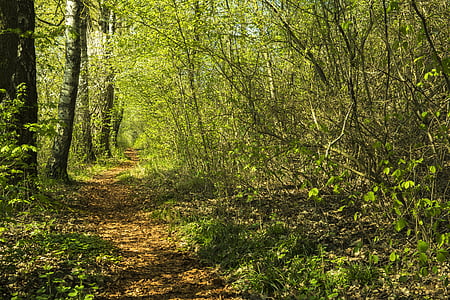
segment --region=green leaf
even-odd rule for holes
[[[421,60],[425,58],[427,56],[423,55],[425,56],[416,57],[418,58],[414,59],[414,63],[416,63]]]
[[[78,290],[74,289],[72,292],[68,293],[68,296],[71,297],[76,297],[78,294]]]
[[[392,176],[397,178],[397,179],[401,177],[402,175],[402,170],[398,169],[396,169],[392,174]]]
[[[402,183],[402,187],[406,189],[407,189],[411,188],[415,186],[415,182],[411,181],[406,181]]]
[[[379,262],[379,258],[378,255],[372,254],[374,255],[370,255],[369,260],[371,263],[376,264]]]
[[[398,258],[398,254],[397,256],[396,252],[392,252],[389,257],[389,258],[391,262],[395,262]]]
[[[386,10],[387,13],[390,13],[391,12],[399,9],[399,5],[398,1],[391,1],[388,6]]]
[[[436,167],[437,166],[430,166],[429,169],[432,174],[435,174],[437,170]]]
[[[430,245],[426,242],[422,240],[419,240],[418,244],[418,248],[419,252],[424,253],[428,250],[429,246]]]
[[[428,256],[424,253],[419,253],[419,257],[418,259],[421,264],[426,264],[428,261]]]
[[[376,196],[374,192],[370,191],[364,195],[364,200],[368,202],[374,202],[376,200]]]
[[[329,299],[337,298],[339,295],[340,294],[336,292],[336,293],[329,294],[327,297]]]
[[[336,211],[341,212],[342,212],[346,206],[347,205],[342,205],[344,206],[338,207],[340,208]]]
[[[429,112],[425,111],[421,113],[422,120],[423,119],[425,119],[427,117],[428,113]]]
[[[436,257],[437,261],[442,263],[446,261],[448,257],[448,251],[443,249],[440,250],[439,249]]]
[[[399,232],[406,227],[407,223],[405,219],[403,218],[398,219],[395,223],[395,229],[398,233]]]
[[[424,277],[429,275],[429,272],[427,267],[422,267],[420,270],[420,275],[424,276]]]
[[[308,194],[308,196],[309,198],[314,197],[319,195],[319,190],[316,188],[314,188],[310,190]]]

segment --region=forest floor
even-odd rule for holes
[[[118,249],[122,258],[119,263],[115,265],[106,283],[106,287],[100,290],[99,299],[237,299],[241,299],[226,285],[215,269],[203,265],[189,252],[180,249],[179,244],[175,238],[171,237],[168,225],[151,219],[148,212],[144,211],[142,203],[148,191],[142,190],[137,190],[128,184],[122,182],[118,179],[119,175],[134,167],[138,161],[138,156],[135,150],[129,150],[125,153],[129,160],[103,173],[84,183],[78,192],[85,206],[85,219],[89,231],[93,231],[101,237],[112,242]]]
[[[299,189],[277,189],[266,191],[243,190],[239,193],[217,196],[212,189],[210,182],[200,177],[186,176],[177,170],[152,170],[152,162],[138,157],[137,150],[127,150],[125,154],[128,159],[113,167],[101,166],[102,171],[93,168],[96,175],[87,180],[78,179],[75,184],[51,186],[35,199],[36,203],[29,210],[22,202],[15,205],[16,213],[0,212],[0,299],[143,299],[165,300],[174,299],[267,299],[403,299],[450,299],[450,266],[448,240],[438,249],[402,230],[396,229],[384,214],[370,212],[365,206],[324,195],[319,199],[310,199],[307,191]],[[447,239],[449,224],[444,222],[447,227],[441,228]]]

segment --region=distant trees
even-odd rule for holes
[[[421,185],[420,194],[442,198],[449,186],[441,178],[449,178],[449,100],[448,13],[448,5],[440,1],[277,1],[264,0],[234,1],[150,1],[148,7],[142,8],[137,1],[129,0],[118,13],[122,15],[130,34],[121,37],[123,63],[117,61],[119,95],[140,111],[141,130],[139,142],[150,147],[170,149],[186,168],[230,184],[247,185],[256,188],[278,185],[304,186],[342,195],[364,190],[374,185],[387,187],[379,196],[390,198],[402,183],[409,180]]]

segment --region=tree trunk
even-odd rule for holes
[[[123,104],[120,104],[120,107],[116,107],[113,120],[112,121],[112,141],[115,148],[116,146],[116,149],[119,145],[118,140],[119,132],[122,122],[124,113],[124,109]]]
[[[111,140],[112,113],[113,111],[115,94],[114,79],[115,77],[114,70],[110,63],[111,49],[110,41],[115,32],[115,26],[116,18],[114,12],[109,8],[103,6],[101,14],[102,18],[101,23],[101,28],[104,35],[104,50],[106,70],[105,85],[100,97],[100,116],[101,120],[99,134],[99,151],[101,155],[105,155],[108,157],[112,156],[110,139]]]
[[[12,31],[18,27],[17,10],[18,5],[16,1],[1,1],[0,4],[0,78],[0,104],[5,99],[14,99],[16,96],[16,88],[13,82],[13,76],[15,72],[17,50],[18,48],[19,38],[17,34]]]
[[[80,153],[85,162],[93,162],[96,158],[93,149],[91,126],[90,100],[89,97],[89,60],[87,42],[87,31],[89,16],[88,8],[84,6],[81,13],[80,41],[81,49],[81,70],[79,82],[78,98],[79,104],[79,112],[80,116],[79,118],[81,126],[80,141]]]
[[[69,151],[72,139],[74,117],[79,80],[81,55],[80,38],[80,29],[81,17],[80,19],[81,5],[80,0],[66,0],[66,59],[64,77],[60,97],[58,109],[58,115],[59,123],[57,127],[57,134],[54,141],[52,151],[52,155],[47,166],[48,170],[48,177],[68,181],[69,179],[67,171]]]
[[[17,168],[24,172],[22,176],[33,175],[37,175],[37,154],[35,149],[36,141],[34,133],[25,126],[28,124],[33,124],[37,123],[37,102],[36,79],[36,60],[34,40],[35,18],[34,2],[31,0],[19,0],[15,1],[0,1],[0,8],[0,104],[6,99],[17,99],[21,100],[21,106],[16,115],[13,127],[17,134],[17,146],[27,145],[32,146],[24,148],[24,154],[21,160],[21,165]]]

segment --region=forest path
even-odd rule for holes
[[[176,241],[172,240],[169,235],[167,225],[151,220],[148,214],[142,210],[143,191],[136,191],[133,186],[119,181],[117,176],[137,165],[139,159],[136,150],[129,149],[126,153],[129,160],[116,167],[96,176],[82,187],[80,192],[87,201],[88,226],[103,238],[109,240],[119,248],[120,254],[123,258],[115,269],[111,280],[100,294],[100,299],[215,299],[238,299],[223,285],[222,281],[212,269],[204,267],[188,252],[178,249]]]

